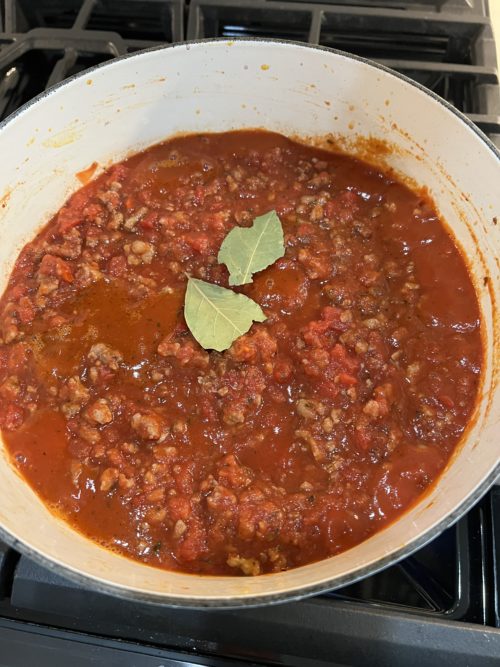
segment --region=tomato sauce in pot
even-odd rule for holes
[[[401,515],[438,478],[465,430],[476,401],[482,365],[480,311],[466,263],[430,200],[391,176],[354,158],[311,148],[262,130],[177,137],[116,165],[77,192],[19,256],[0,304],[0,427],[12,461],[39,496],[77,530],[110,549],[157,567],[199,574],[250,575],[280,571],[323,559],[356,545]],[[275,209],[284,227],[285,255],[237,290],[256,301],[267,316],[221,353],[203,349],[192,336],[182,316],[187,275],[228,288],[228,271],[216,258],[222,242],[233,226],[250,226],[255,217]]]

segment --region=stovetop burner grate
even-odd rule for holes
[[[160,44],[210,37],[274,37],[333,47],[370,58],[405,74],[444,97],[467,115],[500,146],[500,102],[498,74],[493,36],[485,0],[431,0],[416,2],[405,0],[376,0],[370,3],[340,0],[334,3],[320,2],[261,0],[193,0],[187,5],[181,0],[37,0],[2,0],[0,18],[0,119],[46,88],[81,70],[115,56]],[[186,13],[188,18],[185,33],[184,20]]]
[[[78,72],[117,56],[166,43],[184,41],[184,0],[37,0],[36,4],[28,0],[4,0],[0,0],[0,120],[40,92]]]

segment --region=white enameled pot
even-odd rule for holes
[[[493,145],[466,119],[439,98],[401,76],[366,61],[339,52],[278,41],[228,41],[215,40],[162,48],[115,60],[70,79],[34,100],[0,125],[0,288],[2,292],[19,250],[81,184],[75,175],[96,161],[100,168],[177,133],[260,127],[312,140],[330,136],[341,146],[366,155],[366,137],[384,140],[386,150],[369,152],[371,157],[427,188],[467,256],[481,304],[486,355],[481,396],[469,431],[437,484],[413,508],[388,527],[356,547],[333,558],[286,572],[255,577],[205,577],[161,571],[132,561],[90,542],[53,515],[12,467],[0,442],[0,537],[48,567],[95,588],[133,599],[184,606],[245,606],[292,599],[343,585],[379,570],[426,543],[472,506],[497,477],[500,454],[500,394],[495,392],[499,362],[498,269],[499,232],[494,219],[500,215],[500,155]]]

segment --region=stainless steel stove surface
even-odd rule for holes
[[[495,487],[469,514],[428,545],[399,564],[358,583],[323,596],[279,606],[236,611],[204,611],[172,609],[120,600],[84,589],[44,569],[0,543],[0,666],[76,667],[91,665],[150,667],[181,665],[399,665],[425,667],[439,664],[477,667],[500,664],[500,487]],[[338,0],[332,3],[262,0],[84,0],[0,0],[0,120],[41,91],[70,75],[113,57],[156,45],[197,38],[250,36],[283,38],[334,47],[374,59],[404,73],[442,95],[470,117],[500,146],[500,86],[487,0]]]

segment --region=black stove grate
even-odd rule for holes
[[[400,563],[348,587],[305,601],[266,609],[216,612],[176,611],[111,598],[76,585],[0,545],[0,664],[81,665],[105,659],[107,665],[267,664],[271,665],[400,664],[418,667],[437,664],[472,665],[497,665],[500,652],[500,488],[495,488],[459,522],[421,550]],[[33,96],[70,75],[111,58],[155,45],[207,37],[275,37],[334,47],[376,60],[404,73],[446,98],[475,122],[500,146],[500,86],[487,0],[337,0],[333,2],[294,0],[39,0],[0,0],[0,121]]]
[[[472,10],[468,0],[430,0],[416,3],[392,0],[363,3],[346,0],[334,4],[267,0],[192,0],[187,8],[181,0],[37,0],[2,0],[0,18],[0,120],[33,96],[70,75],[118,55],[165,43],[182,41],[184,37],[184,15],[188,14],[186,39],[209,37],[276,37],[338,48],[375,60],[409,76],[445,98],[466,114],[500,146],[500,106],[499,83],[493,36],[484,0],[474,0]]]
[[[36,0],[3,0],[0,4],[0,120],[33,96],[70,75],[115,56],[160,44],[207,37],[277,37],[338,48],[375,60],[407,75],[444,97],[467,115],[500,146],[500,95],[494,40],[485,0],[393,0],[318,2],[262,0],[192,0],[188,5],[182,0]],[[186,13],[188,18],[185,33],[184,20]]]
[[[30,0],[0,0],[0,121],[37,94],[73,74],[117,56],[162,44],[182,41],[184,37],[184,20],[185,8],[183,0],[39,0],[35,3]]]

